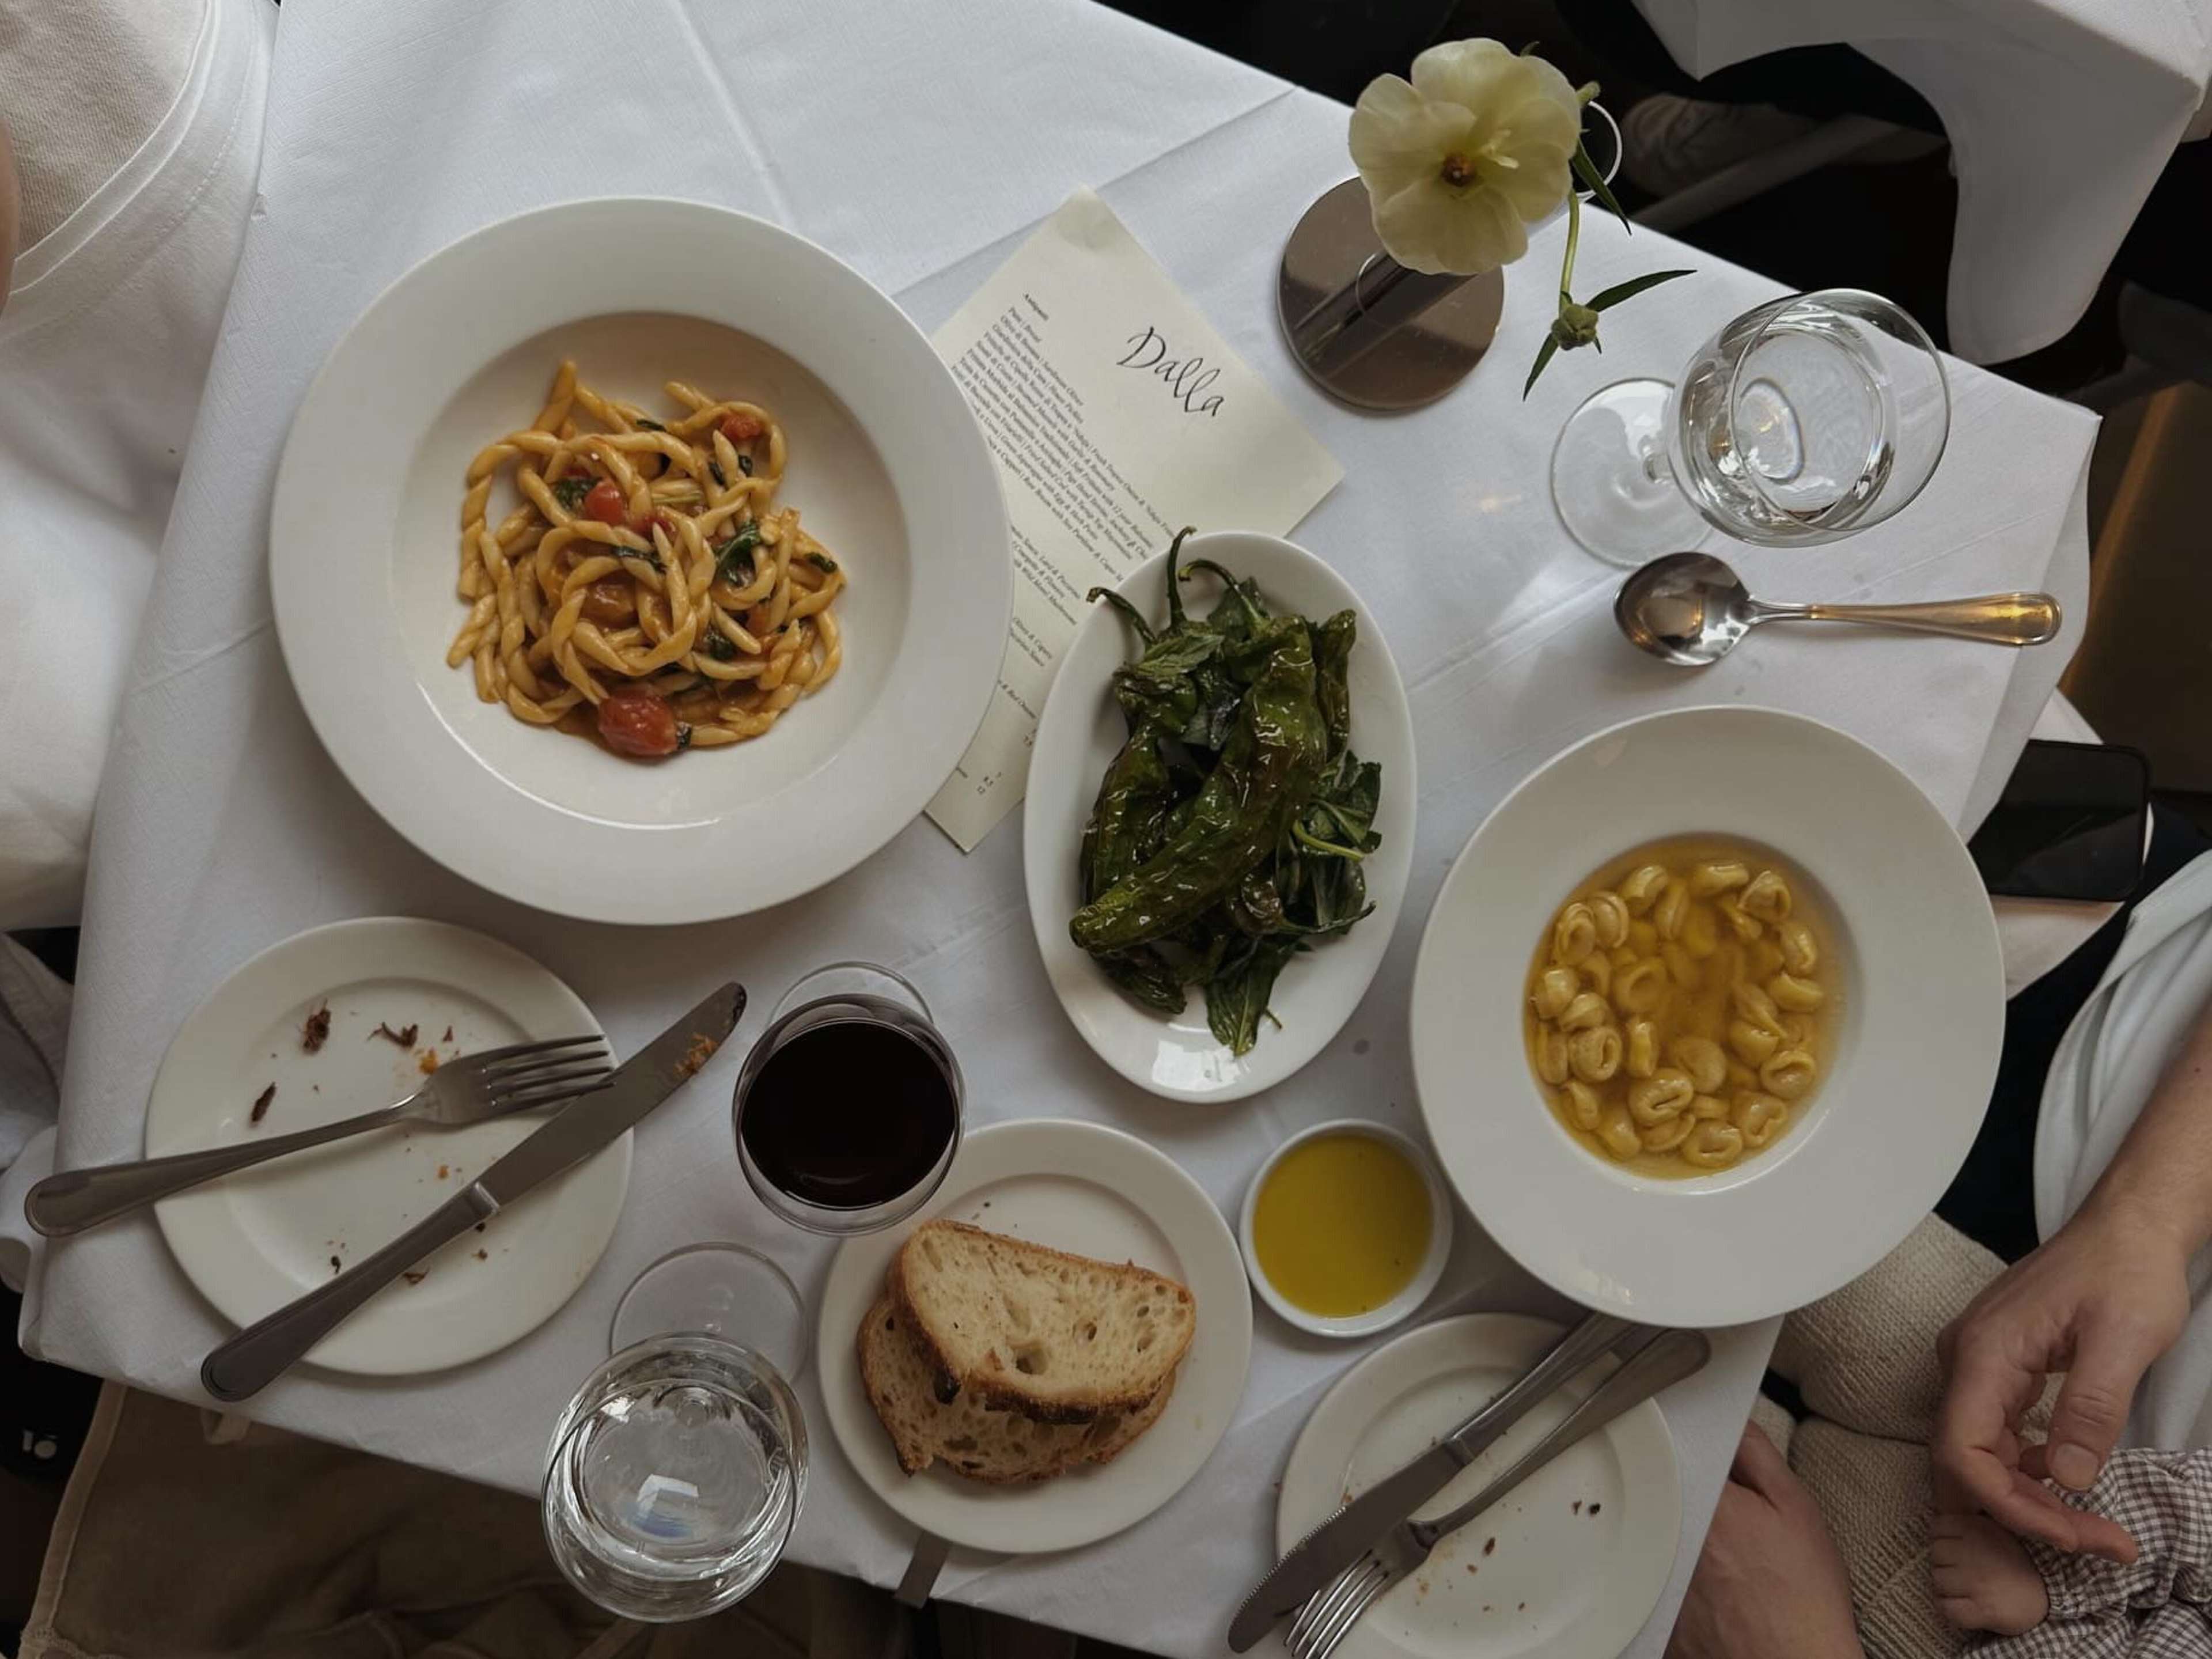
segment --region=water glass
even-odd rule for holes
[[[1609,562],[1632,567],[1662,553],[1694,549],[1710,526],[1747,543],[1779,546],[1826,543],[1881,523],[1910,504],[1932,476],[1948,441],[1951,408],[1940,355],[1916,320],[1890,301],[1857,289],[1825,289],[1778,299],[1734,318],[1695,353],[1679,382],[1629,380],[1600,389],[1570,417],[1553,451],[1553,498],[1564,524],[1587,550]]]
[[[562,1571],[582,1593],[611,1613],[642,1622],[662,1623],[703,1617],[736,1602],[758,1586],[780,1559],[802,1505],[807,1474],[807,1439],[800,1409],[787,1382],[774,1365],[745,1346],[693,1330],[650,1339],[617,1352],[593,1373],[560,1417],[549,1450],[541,1508],[548,1545]]]

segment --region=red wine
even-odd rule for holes
[[[744,1149],[767,1182],[802,1203],[826,1208],[861,1210],[896,1199],[930,1176],[954,1136],[957,1116],[955,1092],[946,1061],[918,1036],[878,1020],[855,1017],[813,1024],[783,1041],[754,1077],[741,1104],[738,1128]]]

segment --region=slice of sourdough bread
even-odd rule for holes
[[[1172,1377],[1136,1413],[1108,1413],[1087,1425],[1042,1424],[963,1393],[947,1406],[936,1399],[936,1366],[902,1322],[891,1300],[885,1295],[865,1316],[856,1341],[863,1389],[891,1440],[900,1467],[911,1476],[939,1462],[963,1476],[993,1484],[1026,1483],[1048,1479],[1085,1462],[1109,1462],[1152,1425],[1164,1409],[1173,1388]]]
[[[1157,1395],[1186,1352],[1195,1330],[1195,1300],[1186,1287],[1149,1270],[1073,1255],[956,1222],[930,1221],[916,1230],[893,1260],[887,1283],[894,1305],[936,1368],[940,1401],[958,1391],[1048,1424],[1089,1423],[1109,1413],[1134,1413]]]

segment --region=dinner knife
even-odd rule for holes
[[[1711,1342],[1705,1332],[1675,1328],[1638,1340],[1637,1349],[1534,1445],[1466,1502],[1433,1520],[1408,1520],[1391,1529],[1379,1554],[1389,1561],[1394,1541],[1402,1540],[1413,1565],[1399,1569],[1397,1577],[1413,1570],[1443,1538],[1461,1528],[1561,1454],[1627,1412],[1703,1368],[1711,1357]]]
[[[238,1333],[207,1355],[201,1369],[202,1385],[217,1400],[232,1402],[249,1397],[270,1382],[384,1286],[418,1261],[545,1182],[607,1146],[642,1119],[703,1066],[734,1029],[747,1000],[743,988],[733,982],[723,985],[619,1067],[604,1086],[574,1101],[500,1158],[467,1187],[392,1242],[333,1279]]]
[[[1407,1519],[1538,1402],[1626,1337],[1644,1334],[1630,1322],[1595,1312],[1560,1340],[1527,1374],[1411,1462],[1382,1480],[1311,1532],[1279,1560],[1240,1607],[1229,1628],[1231,1650],[1242,1653],[1255,1645],[1279,1619],[1295,1611],[1398,1523]]]

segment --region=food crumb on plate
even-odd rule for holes
[[[486,1250],[480,1247],[474,1253],[475,1259],[480,1261],[488,1261],[488,1254]]]
[[[425,1075],[434,1073],[440,1065],[440,1055],[435,1048],[428,1048],[421,1052],[417,1058],[417,1068]]]
[[[454,1030],[450,1024],[445,1030],[441,1041],[447,1043],[452,1043],[454,1040]]]
[[[1468,1563],[1465,1569],[1468,1575],[1474,1576],[1479,1573],[1479,1568],[1477,1565],[1473,1563]]]
[[[249,1125],[258,1125],[264,1120],[276,1092],[276,1085],[271,1081],[255,1100],[249,1115]]]
[[[1601,1506],[1599,1502],[1594,1501],[1589,1504],[1588,1513],[1594,1516],[1599,1513]]]
[[[1486,1540],[1483,1550],[1483,1554],[1486,1557],[1493,1553],[1497,1545],[1497,1540],[1495,1536],[1492,1536]]]
[[[333,1255],[329,1257],[331,1267],[334,1274],[341,1271],[342,1267],[340,1258],[337,1255]]]
[[[413,1023],[400,1030],[395,1030],[386,1022],[380,1022],[365,1040],[371,1040],[380,1036],[403,1048],[413,1048],[419,1031],[419,1025]]]
[[[311,1054],[318,1052],[324,1045],[330,1033],[331,1017],[328,1005],[325,1001],[306,1015],[301,1031],[301,1044],[305,1052]]]
[[[427,1277],[427,1272],[416,1270],[405,1270],[401,1275],[410,1285],[422,1284]]]
[[[438,1165],[436,1172],[437,1178],[443,1180],[448,1178],[450,1171],[448,1164],[442,1163]]]
[[[1578,1515],[1582,1512],[1583,1506],[1583,1500],[1577,1499],[1572,1502],[1572,1513]]]

